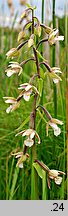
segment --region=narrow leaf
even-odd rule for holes
[[[40,164],[34,163],[33,164],[33,165],[36,170],[38,174],[41,179],[43,178],[43,174],[42,169],[39,165]]]

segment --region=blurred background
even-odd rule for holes
[[[13,47],[16,47],[18,44],[18,33],[23,29],[23,25],[27,22],[26,18],[19,26],[19,22],[21,15],[21,13],[27,8],[25,4],[28,3],[33,6],[37,6],[37,9],[35,10],[35,14],[42,22],[42,0],[0,0],[0,199],[4,200],[5,199],[16,199],[20,200],[21,199],[26,200],[30,199],[30,187],[31,181],[30,177],[31,171],[31,161],[25,165],[25,170],[16,170],[16,160],[9,155],[14,149],[18,148],[22,148],[23,139],[20,137],[15,137],[16,130],[21,124],[21,129],[28,128],[29,124],[29,120],[30,112],[32,111],[32,107],[33,99],[29,100],[29,110],[28,107],[28,103],[22,100],[20,108],[13,113],[7,114],[6,111],[7,106],[4,102],[3,97],[6,96],[17,97],[18,93],[18,87],[20,83],[29,82],[30,77],[35,70],[35,66],[30,64],[30,62],[24,67],[22,75],[19,77],[14,75],[10,78],[6,77],[5,70],[7,68],[9,61],[6,57],[6,52]],[[61,0],[63,1],[56,0],[55,9],[55,20],[56,25],[55,27],[59,29],[59,35],[64,35],[64,41],[59,43],[58,41],[56,44],[55,65],[61,68],[62,74],[62,82],[57,88],[57,102],[58,106],[57,113],[57,118],[63,121],[64,125],[61,134],[59,138],[54,138],[52,130],[50,130],[50,134],[48,138],[46,137],[45,130],[45,122],[43,122],[43,128],[41,136],[43,140],[43,145],[41,148],[41,157],[40,155],[39,146],[38,149],[39,158],[51,168],[59,169],[66,172],[68,168],[66,168],[66,160],[67,162],[66,151],[66,80],[68,76],[67,73],[67,69],[68,37],[67,38],[68,32],[68,0]],[[49,191],[47,188],[47,199],[67,199],[67,178],[64,178],[61,188],[57,186],[52,185],[53,191]],[[53,85],[50,79],[47,79],[48,85],[45,85],[45,89],[44,91],[45,97],[42,101],[48,110],[54,118],[53,88]],[[43,22],[47,25],[53,27],[53,0],[44,0],[44,18]],[[44,45],[43,56],[47,59],[52,67],[52,49],[48,44]],[[26,45],[21,51],[20,55],[16,61],[20,62],[29,57]],[[37,132],[41,134],[40,129],[41,115],[37,119]],[[42,199],[42,191],[41,182],[39,182],[39,199]],[[53,144],[53,149],[51,148]]]

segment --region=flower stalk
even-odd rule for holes
[[[35,136],[34,138],[34,145],[32,147],[32,163],[31,178],[31,200],[33,200],[38,199],[36,200],[40,199],[38,197],[38,176],[36,171],[33,166],[33,163],[36,158],[37,158],[36,145],[35,140]],[[35,126],[36,114],[36,106],[37,96],[37,92],[34,97],[33,110],[32,115],[32,119],[31,117],[30,122],[31,128],[35,130]],[[37,55],[36,50],[33,46],[34,55],[35,57],[37,70],[38,76],[40,76],[39,73],[39,67]],[[34,34],[34,10],[32,10],[32,34]]]
[[[54,91],[53,95],[54,93],[54,116],[57,117],[57,89],[55,84],[53,84]],[[55,65],[55,44],[52,48],[52,67],[56,66]],[[55,0],[53,0],[53,29],[55,29]]]

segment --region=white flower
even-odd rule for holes
[[[15,110],[19,107],[20,103],[21,102],[17,102],[17,100],[15,98],[11,97],[2,97],[5,99],[5,103],[11,104],[6,110],[7,113],[11,112]]]
[[[23,88],[23,90],[20,94],[17,99],[18,99],[23,96],[23,97],[25,101],[29,101],[31,93],[32,93],[32,91],[39,93],[36,87],[31,85],[28,83],[24,83],[23,85],[22,83],[18,89],[22,90]]]
[[[19,158],[17,163],[16,166],[16,167],[23,168],[23,164],[29,156],[26,152],[26,154],[23,154],[23,152],[18,152],[13,154],[11,155],[13,155],[17,158]]]
[[[61,171],[55,170],[49,170],[48,175],[49,178],[54,180],[57,185],[60,185],[62,182],[62,177],[61,177],[57,175],[64,174],[65,176],[65,173]]]
[[[14,57],[19,55],[19,51],[15,48],[13,48],[9,50],[6,54],[7,58],[9,58]]]
[[[14,62],[10,62],[9,67],[6,71],[5,71],[8,77],[10,77],[14,74],[18,74],[18,77],[22,72],[22,67],[18,64],[20,63]]]
[[[57,35],[59,31],[58,29],[55,30],[54,28],[49,34],[48,41],[50,45],[52,45],[56,43],[56,41],[63,41],[64,40],[64,36],[59,36]]]
[[[62,81],[61,77],[56,74],[58,73],[62,74],[61,70],[59,69],[61,68],[56,67],[52,67],[51,69],[51,73],[50,71],[49,75],[53,80],[54,83],[59,83],[57,82]]]
[[[49,122],[49,124],[54,130],[54,135],[57,136],[61,133],[61,129],[54,123],[53,122]]]
[[[61,129],[56,125],[58,124],[63,125],[63,122],[57,119],[52,118],[51,121],[48,122],[46,126],[47,137],[48,135],[48,128],[49,124],[53,129],[54,131],[54,135],[57,136],[61,133]]]
[[[26,136],[27,136],[27,138],[24,142],[25,145],[30,147],[34,144],[34,140],[33,139],[35,135],[38,139],[38,143],[40,144],[40,138],[36,131],[32,129],[29,129],[22,131],[15,135],[17,136],[21,134],[23,137]]]

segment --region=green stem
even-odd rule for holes
[[[57,85],[53,84],[54,94],[54,116],[57,117],[57,91],[56,86]],[[56,66],[55,65],[55,44],[52,48],[52,67]],[[53,30],[55,27],[55,23],[56,25],[55,20],[55,0],[53,0]]]
[[[68,33],[67,29],[68,23],[67,10],[67,0],[66,2],[66,6],[65,11],[66,9],[65,22],[65,42],[66,56],[66,137],[67,151],[67,201],[68,199]]]
[[[33,165],[33,162],[36,160],[37,156],[36,147],[35,140],[35,136],[34,139],[34,144],[32,148],[32,165],[31,180],[31,200],[38,200],[38,175]],[[32,123],[30,122],[32,126],[32,127],[35,131],[35,126],[36,112],[36,106],[37,94],[35,94],[33,107],[34,107],[32,114],[32,115],[31,119]]]
[[[39,126],[40,139],[42,140],[43,138],[43,126],[42,119]],[[43,25],[44,19],[44,0],[42,0],[42,8],[41,21]],[[40,101],[40,104],[43,106],[44,92],[44,80],[43,82],[42,93]],[[43,43],[42,42],[40,48],[40,52],[43,56]],[[40,147],[39,157],[40,155],[40,161],[41,159],[42,145]],[[41,41],[43,37],[43,30],[42,28]],[[39,41],[39,43],[40,43],[40,42]],[[42,68],[43,68],[43,67],[42,66]]]
[[[41,21],[43,24],[44,20],[44,0],[42,0],[42,10]],[[43,54],[43,44],[41,44],[41,54]],[[42,34],[41,34],[43,38],[43,28],[42,30]]]
[[[53,83],[53,93],[54,97],[53,95],[54,105],[54,116],[56,119],[57,115],[57,93],[56,84]],[[56,143],[53,144],[55,145],[52,145],[52,150],[53,148],[52,155],[52,159],[54,162],[55,167],[56,165]],[[55,67],[55,45],[53,45],[52,50],[52,67]],[[53,17],[52,15],[53,23],[53,30],[55,27],[55,0],[53,0]],[[54,190],[55,192],[55,185],[52,181],[52,193],[50,190],[50,199],[54,199],[55,195]],[[53,142],[55,142],[54,138],[53,136]]]
[[[38,200],[38,175],[34,167],[33,168],[33,163],[37,157],[36,147],[35,138],[34,136],[34,145],[32,147],[32,163],[31,178],[31,200]],[[34,99],[33,110],[30,121],[31,127],[31,128],[35,130],[35,126],[36,114],[36,106],[37,94],[35,94]],[[34,34],[34,10],[32,10],[32,34]],[[37,58],[36,60],[37,74],[38,72],[38,65]],[[35,53],[35,49],[34,51],[35,59],[36,57]]]

